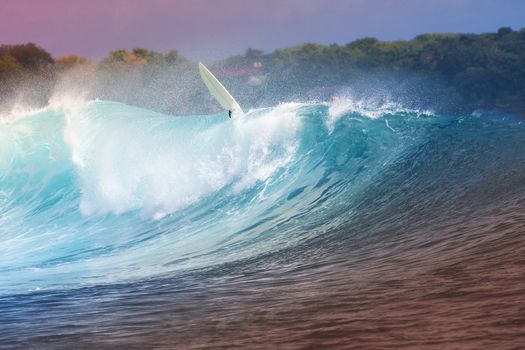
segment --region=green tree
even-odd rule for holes
[[[52,56],[46,51],[33,43],[30,43],[22,45],[15,45],[3,47],[24,69],[36,72],[41,70],[50,68],[54,63]]]

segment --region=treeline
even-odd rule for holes
[[[65,55],[55,59],[46,51],[33,43],[13,45],[0,45],[0,79],[3,83],[14,79],[18,80],[30,77],[38,76],[53,77],[58,73],[71,68],[93,63],[84,57],[76,55]],[[157,52],[141,48],[136,48],[130,52],[122,49],[110,52],[108,57],[98,63],[100,69],[114,68],[117,69],[130,69],[145,66],[163,67],[189,61],[174,50],[164,53]]]
[[[455,109],[473,109],[477,108],[496,109],[525,113],[525,28],[515,32],[510,28],[500,28],[497,32],[480,34],[426,34],[407,41],[386,42],[371,38],[360,39],[343,46],[307,44],[285,49],[281,49],[267,55],[255,50],[250,50],[243,56],[234,57],[224,61],[223,66],[232,67],[247,64],[255,59],[261,62],[268,87],[276,81],[286,81],[280,88],[286,90],[290,86],[310,89],[319,84],[330,85],[351,85],[356,81],[362,82],[368,78],[377,81],[379,76],[394,82],[388,86],[394,90],[396,85],[407,89],[407,81],[417,83],[420,91],[425,90],[425,95],[456,99]],[[411,94],[417,99],[417,95],[412,89]]]
[[[378,89],[388,90],[394,95],[406,90],[412,100],[431,108],[445,106],[451,109],[466,111],[478,108],[502,110],[521,113],[525,112],[525,28],[518,31],[501,27],[497,32],[480,34],[426,34],[407,41],[386,42],[373,38],[360,39],[345,45],[328,45],[306,44],[267,54],[251,48],[243,55],[235,56],[219,62],[211,67],[239,98],[243,104],[251,106],[309,95],[323,98],[347,87],[370,93]],[[80,56],[71,55],[53,59],[48,52],[31,43],[23,45],[0,46],[0,100],[14,94],[26,81],[38,81],[43,90],[48,89],[61,77],[74,69],[83,68],[94,81],[93,97],[113,99],[177,114],[194,112],[188,105],[199,106],[211,101],[199,80],[195,63],[188,60],[174,50],[162,53],[140,48],[131,51],[115,50],[99,62],[92,62]]]
[[[8,110],[15,105],[45,105],[54,92],[73,92],[85,97],[119,101],[165,112],[180,113],[188,113],[189,109],[182,104],[182,98],[189,98],[192,92],[183,90],[183,77],[187,77],[190,71],[194,69],[194,65],[175,50],[160,52],[139,48],[129,51],[121,49],[110,52],[107,57],[97,62],[78,55],[65,55],[54,59],[47,51],[33,43],[15,45],[0,45],[0,110]]]
[[[0,97],[5,100],[7,96],[11,96],[21,84],[29,80],[35,81],[48,80],[52,79],[52,74],[55,61],[49,53],[32,43],[24,45],[4,45],[0,46]]]
[[[134,49],[130,52],[123,49],[110,52],[108,56],[99,62],[93,62],[84,57],[76,55],[65,55],[55,59],[46,51],[33,43],[15,45],[0,45],[0,77],[1,87],[0,94],[12,93],[22,83],[36,79],[56,80],[61,74],[73,68],[88,67],[103,71],[123,72],[143,67],[159,69],[165,68],[176,64],[190,62],[174,50],[164,53],[157,52],[141,48]]]

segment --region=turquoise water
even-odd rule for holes
[[[26,345],[46,344],[45,337],[62,333],[61,341],[93,341],[97,344],[161,344],[175,341],[159,328],[171,329],[162,310],[170,310],[182,345],[199,347],[192,341],[208,328],[197,330],[211,314],[239,333],[225,333],[231,341],[254,329],[228,323],[271,301],[264,310],[295,309],[297,320],[283,318],[291,324],[305,318],[317,321],[331,306],[339,309],[341,320],[353,317],[338,297],[360,294],[352,289],[391,278],[425,283],[418,273],[468,261],[471,267],[486,260],[480,252],[488,240],[499,254],[493,266],[516,267],[518,262],[508,252],[511,246],[519,253],[524,245],[522,238],[494,239],[503,232],[517,233],[522,229],[521,206],[525,197],[525,127],[520,119],[497,115],[445,116],[426,111],[409,110],[394,104],[371,106],[344,99],[331,103],[286,103],[270,108],[249,111],[243,119],[231,120],[225,115],[174,117],[114,102],[100,101],[65,101],[43,109],[2,117],[0,124],[0,306],[6,326],[0,334],[8,345],[27,340]],[[387,303],[393,285],[375,291],[384,297],[374,303]],[[339,338],[346,339],[350,325],[335,323]],[[305,306],[317,297],[326,304],[316,312]],[[178,319],[186,313],[175,311],[181,304],[192,310],[184,323]],[[489,273],[482,270],[468,276],[482,280]],[[272,325],[264,312],[260,317],[265,328]],[[134,328],[125,325],[127,317],[135,320]],[[274,300],[293,292],[294,299]],[[296,335],[302,340],[312,325]],[[106,318],[116,314],[124,317],[110,322]],[[197,322],[190,332],[188,327],[188,322]],[[287,345],[285,337],[274,343]],[[523,277],[514,281],[523,287]],[[150,330],[141,336],[141,327]]]

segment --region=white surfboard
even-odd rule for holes
[[[212,73],[199,61],[199,69],[200,75],[203,81],[212,95],[219,103],[224,109],[231,111],[233,117],[238,117],[244,114],[241,107],[233,97]]]

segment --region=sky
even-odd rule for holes
[[[461,32],[476,33],[494,31],[503,26],[519,29],[525,27],[525,0],[0,0],[0,44],[11,44],[33,42],[46,49],[56,57],[66,54],[79,54],[92,59],[104,58],[110,51],[121,48],[128,49],[140,47],[161,51],[176,49],[185,56],[195,60],[214,61],[235,54],[242,54],[249,47],[271,52],[275,49],[292,46],[307,42],[326,44],[344,44],[361,37],[376,37],[381,40],[393,40],[410,39],[419,34],[439,32]]]

